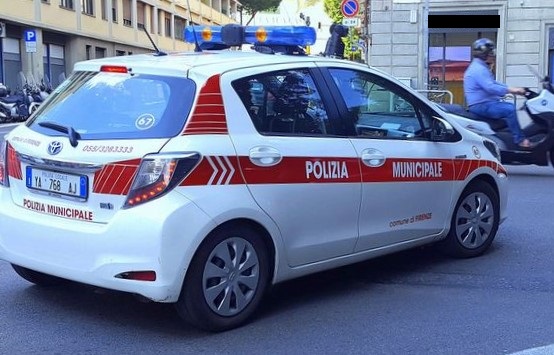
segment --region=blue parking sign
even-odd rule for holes
[[[24,37],[26,42],[36,42],[36,31],[34,30],[25,30],[24,33]]]

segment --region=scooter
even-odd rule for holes
[[[29,105],[32,100],[32,98],[25,88],[13,94],[0,97],[0,112],[2,112],[1,116],[0,121],[5,122],[21,122],[27,119],[30,113],[29,109]]]
[[[525,87],[525,101],[521,109],[526,111],[531,119],[530,123],[521,129],[532,144],[530,148],[521,148],[513,142],[512,135],[503,119],[490,119],[478,116],[469,112],[458,105],[449,105],[439,104],[442,109],[452,115],[466,128],[492,140],[499,146],[502,164],[511,165],[534,165],[543,166],[554,165],[554,88],[549,77],[541,77],[535,73],[541,80],[542,90],[538,93]]]

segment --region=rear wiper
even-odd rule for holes
[[[44,122],[39,122],[38,125],[42,127],[49,128],[59,132],[67,134],[71,145],[72,147],[76,147],[78,144],[78,139],[80,139],[81,138],[79,133],[74,130],[73,127],[60,125],[56,123],[48,121]]]

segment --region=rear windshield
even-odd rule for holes
[[[181,132],[192,105],[195,91],[195,84],[191,79],[153,75],[94,72],[76,72],[56,89],[27,124],[33,130],[51,136],[59,136],[64,134],[46,127],[40,127],[39,122],[49,122],[72,128],[79,134],[81,139],[122,139],[165,138],[175,136]]]

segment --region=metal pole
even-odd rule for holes
[[[423,46],[423,85],[422,89],[428,89],[429,65],[428,66],[429,36],[428,22],[429,8],[429,0],[425,0],[423,5],[422,22],[421,20],[422,26],[422,30],[423,38],[422,42]]]

